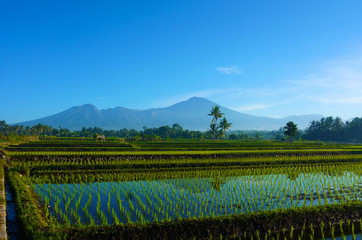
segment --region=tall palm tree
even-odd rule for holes
[[[209,129],[213,134],[213,142],[215,139],[215,133],[217,132],[218,128],[216,124],[215,123],[211,123],[210,125],[210,129]]]
[[[220,111],[220,106],[216,105],[214,106],[213,106],[209,114],[207,115],[209,116],[213,116],[213,118],[211,122],[212,125],[215,121],[215,124],[218,120],[219,119],[225,114]]]
[[[220,106],[216,105],[214,106],[213,106],[208,116],[212,116],[213,118],[210,125],[210,129],[213,133],[213,140],[215,140],[215,134],[217,130],[218,126],[216,124],[218,120],[219,119],[225,114],[220,111]]]
[[[219,126],[220,130],[221,129],[222,136],[224,137],[225,135],[225,131],[227,130],[231,127],[232,123],[229,123],[225,117],[220,121]]]

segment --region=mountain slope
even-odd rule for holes
[[[96,126],[105,129],[120,129],[124,128],[141,130],[144,125],[149,128],[175,124],[176,123],[180,124],[183,128],[193,130],[206,130],[210,123],[211,117],[207,116],[210,111],[211,107],[217,104],[204,98],[194,97],[184,101],[180,102],[168,107],[143,110],[137,110],[120,107],[112,108],[104,110],[98,110],[94,105],[88,104],[74,107],[54,115],[30,121],[18,123],[19,125],[30,126],[40,123],[56,127],[67,128],[71,130],[77,130],[83,127],[92,127]],[[221,106],[221,110],[232,125],[232,129],[237,130],[250,130],[254,129],[259,130],[271,130],[278,129],[283,126],[289,121],[294,121],[300,129],[306,128],[310,121],[314,120],[318,120],[323,116],[319,115],[313,115],[291,116],[284,118],[277,118],[259,117],[238,112]]]

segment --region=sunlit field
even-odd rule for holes
[[[7,147],[7,153],[13,164],[9,173],[13,187],[18,196],[18,201],[22,213],[21,222],[26,227],[28,237],[84,239],[94,236],[111,239],[116,236],[126,239],[130,237],[134,239],[153,238],[153,233],[162,238],[182,239],[186,238],[207,239],[215,238],[248,239],[318,239],[340,237],[356,238],[361,231],[360,227],[362,203],[362,150],[360,145],[323,144],[311,142],[300,142],[290,143],[261,141],[255,144],[247,141],[201,142],[192,141],[156,143],[150,142],[96,142],[73,140],[45,140]]]

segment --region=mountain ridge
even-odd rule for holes
[[[212,106],[219,105],[205,98],[195,97],[190,98],[190,99],[176,103],[170,106],[162,108],[154,108],[142,110],[131,109],[119,106],[100,110],[94,105],[89,103],[72,107],[61,112],[45,117],[29,121],[20,122],[19,125],[30,126],[40,123],[55,127],[59,127],[67,128],[71,130],[78,130],[84,127],[100,127],[104,129],[113,129],[113,130],[126,128],[140,130],[145,126],[149,128],[170,125],[177,123],[186,129],[203,131],[208,129],[211,118],[208,114]],[[316,114],[298,115],[300,116],[293,115],[282,118],[275,118],[255,116],[239,112],[220,106],[220,110],[224,113],[226,118],[232,123],[232,129],[237,130],[274,130],[284,126],[288,120],[296,123],[300,129],[306,128],[311,120],[318,120],[324,116]]]

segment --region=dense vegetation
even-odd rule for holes
[[[220,131],[217,131],[217,125],[213,122],[210,126],[210,130],[206,132],[185,130],[178,124],[173,124],[172,127],[168,126],[163,126],[156,128],[148,128],[144,127],[143,130],[139,131],[133,129],[105,130],[99,127],[87,128],[83,127],[80,131],[73,131],[59,127],[59,129],[40,124],[30,127],[29,126],[7,125],[5,121],[0,121],[0,139],[8,139],[12,136],[47,136],[70,137],[92,137],[96,135],[103,135],[110,137],[140,140],[147,140],[152,141],[156,140],[179,139],[213,139],[215,133],[215,138],[223,138],[231,140],[276,140],[283,141],[289,139],[283,126],[279,130],[269,131],[245,130],[238,130],[226,131],[230,126],[226,119],[222,119],[219,127]],[[318,121],[312,121],[308,127],[304,130],[299,131],[294,134],[292,139],[320,141],[331,141],[357,143],[362,143],[362,118],[353,118],[352,120],[343,122],[340,118],[327,117],[323,118]],[[216,126],[211,126],[213,123]]]
[[[211,133],[203,133],[199,131],[194,131],[184,130],[181,126],[174,123],[172,127],[168,126],[162,126],[158,128],[148,128],[144,127],[143,130],[139,131],[132,129],[109,130],[105,130],[99,127],[91,127],[87,128],[83,127],[80,131],[71,131],[68,129],[59,127],[59,129],[53,128],[53,127],[41,124],[38,124],[31,127],[27,126],[26,127],[17,125],[7,125],[5,121],[0,121],[0,138],[5,138],[8,136],[47,136],[70,137],[92,137],[96,135],[105,135],[106,137],[129,138],[149,140],[170,139],[200,139],[205,137],[211,139]]]
[[[362,142],[362,118],[354,118],[350,121],[343,122],[340,118],[326,117],[328,118],[323,118],[319,121],[312,121],[307,129],[305,133],[304,138],[310,140],[334,141],[347,142]]]

